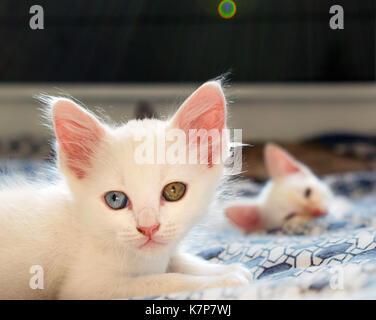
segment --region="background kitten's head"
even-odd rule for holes
[[[319,179],[303,164],[295,159],[286,151],[280,147],[274,144],[268,144],[265,148],[264,152],[265,162],[269,175],[271,179],[265,187],[259,197],[251,203],[243,204],[239,203],[228,207],[226,211],[227,216],[237,225],[244,230],[248,231],[265,228],[267,229],[280,227],[286,222],[292,219],[298,221],[325,216],[327,214],[329,205],[332,198],[332,193],[330,189],[324,182]]]
[[[52,98],[51,103],[52,118],[58,144],[57,149],[59,166],[67,181],[73,195],[78,223],[82,224],[91,234],[109,245],[118,244],[146,254],[168,249],[174,246],[205,213],[222,174],[223,166],[222,156],[215,151],[220,150],[222,142],[227,149],[227,137],[221,134],[226,125],[226,102],[220,84],[216,82],[208,82],[195,91],[182,105],[175,115],[168,122],[153,119],[133,120],[119,127],[111,127],[102,123],[93,115],[70,100],[61,98]],[[185,138],[172,140],[166,142],[166,149],[159,149],[172,133],[184,133],[188,137],[190,129],[219,130],[219,139],[200,139],[198,146],[187,144]],[[206,164],[190,164],[188,157],[189,151],[200,147],[208,151]],[[179,163],[171,164],[174,158]],[[199,150],[199,157],[204,155]]]

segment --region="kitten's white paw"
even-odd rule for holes
[[[239,263],[234,263],[236,264],[231,264],[226,266],[227,272],[232,273],[237,273],[241,275],[249,281],[253,280],[253,278],[251,272],[241,264]]]
[[[240,264],[233,264],[229,265],[223,265],[223,274],[213,277],[212,280],[207,283],[206,287],[209,288],[229,286],[233,287],[247,285],[252,279],[251,272]]]
[[[243,286],[249,284],[249,280],[246,275],[242,272],[232,272],[223,275],[219,277],[218,282],[219,286],[223,287],[224,286]]]

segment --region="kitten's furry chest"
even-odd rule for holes
[[[170,255],[166,253],[167,254],[161,254],[153,258],[149,257],[146,259],[142,257],[130,259],[127,260],[127,265],[124,269],[124,274],[130,276],[135,276],[146,275],[166,273],[170,259]]]
[[[153,274],[165,273],[169,264],[170,256],[170,250],[165,250],[151,255],[143,255],[126,248],[112,247],[103,249],[91,239],[85,239],[84,243],[76,253],[76,257],[75,262],[72,263],[72,269],[91,270],[96,273],[104,273],[117,277],[130,277]]]
[[[135,256],[129,252],[120,252],[117,250],[112,250],[103,252],[94,247],[84,245],[77,253],[76,259],[73,260],[61,286],[58,293],[57,298],[67,299],[66,298],[72,299],[93,298],[98,299],[107,298],[106,292],[120,288],[125,289],[124,297],[128,297],[127,288],[132,278],[139,276],[161,274],[166,272],[169,261],[169,255],[165,254],[161,254],[152,259],[146,259],[140,256]],[[82,291],[86,292],[82,295],[77,293]]]

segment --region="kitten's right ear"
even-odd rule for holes
[[[76,178],[81,179],[86,176],[91,165],[91,159],[95,152],[98,145],[101,141],[105,134],[105,129],[95,117],[87,111],[69,99],[63,98],[53,98],[50,103],[52,108],[52,118],[55,132],[58,143],[59,160],[64,167],[68,168],[71,173],[73,173]]]
[[[225,213],[228,218],[239,228],[246,232],[262,229],[261,213],[261,209],[259,205],[255,204],[251,204],[247,205],[235,205],[227,207]]]
[[[184,102],[175,115],[172,120],[172,127],[181,129],[187,131],[190,129],[204,129],[208,130],[213,129],[221,130],[225,128],[226,124],[226,100],[220,83],[216,81],[210,81],[205,83],[201,86],[193,93]]]
[[[221,148],[222,144],[227,146],[227,136],[222,132],[226,127],[226,100],[220,82],[214,81],[209,81],[200,86],[191,96],[187,98],[171,120],[170,128],[183,130],[188,138],[191,130],[204,131],[208,137],[213,131],[219,134],[209,139],[200,138],[200,150],[208,150],[207,154],[200,155],[203,159],[207,158],[207,162],[200,163],[208,163],[209,167],[220,162]]]
[[[298,172],[305,173],[309,171],[303,164],[298,161],[286,151],[282,148],[272,143],[268,143],[264,150],[264,156],[266,165],[269,175],[272,179],[276,179],[284,177],[296,173],[300,173]]]

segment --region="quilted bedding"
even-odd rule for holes
[[[298,226],[287,226],[277,230],[255,234],[245,235],[231,229],[207,233],[199,244],[191,242],[191,250],[205,259],[220,263],[229,263],[240,262],[252,271],[253,281],[247,287],[231,288],[223,288],[169,295],[156,298],[161,299],[376,299],[376,174],[372,172],[364,172],[323,177],[337,194],[344,196],[350,201],[340,218],[333,213],[323,218],[309,221]],[[244,197],[255,195],[262,186],[247,180],[236,184],[237,194]],[[201,246],[205,242],[205,249]]]
[[[235,288],[220,288],[201,291],[172,294],[164,296],[144,297],[148,299],[276,299],[284,298],[315,299],[376,299],[376,173],[364,172],[323,177],[332,187],[336,194],[347,197],[351,203],[341,218],[332,215],[306,223],[297,227],[288,227],[258,234],[244,235],[232,228],[226,228],[212,232],[203,232],[201,241],[186,241],[185,246],[192,252],[210,261],[227,264],[237,262],[244,264],[252,272],[253,280],[248,286]],[[262,186],[249,180],[243,180],[235,184],[237,195],[245,197],[256,194]],[[22,171],[32,178],[40,173],[41,164],[30,162],[12,162],[12,171]]]

